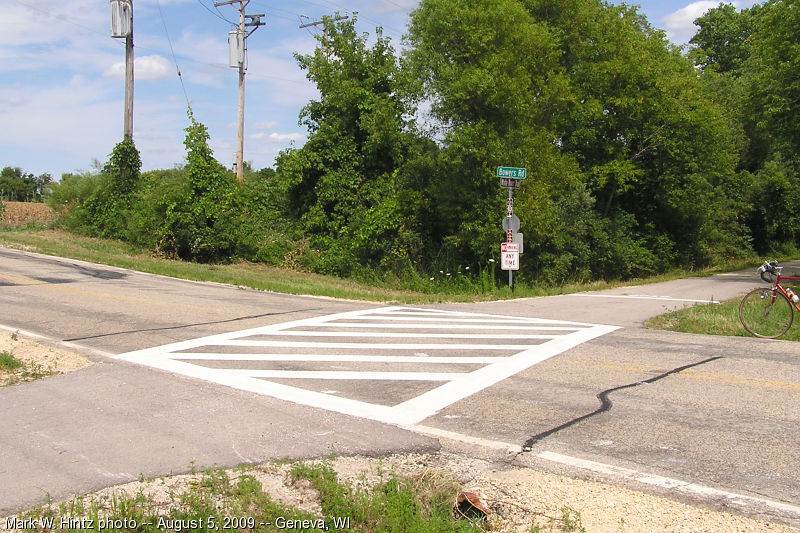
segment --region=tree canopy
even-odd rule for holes
[[[204,261],[244,258],[346,276],[364,275],[419,280],[437,272],[487,271],[506,235],[501,226],[507,198],[494,172],[497,166],[526,167],[529,175],[513,201],[525,235],[525,252],[519,274],[522,280],[556,283],[576,280],[628,278],[662,272],[672,267],[697,268],[739,257],[797,249],[800,244],[800,123],[800,0],[770,0],[741,11],[723,2],[700,16],[688,50],[674,45],[634,7],[595,0],[421,0],[411,15],[402,53],[377,29],[373,36],[357,32],[357,19],[325,18],[315,52],[294,56],[320,94],[303,108],[298,119],[308,130],[307,143],[281,152],[274,168],[250,173],[244,184],[237,184],[208,149],[208,131],[191,116],[186,138],[187,162],[182,168],[141,174],[134,145],[118,144],[99,177],[68,176],[56,190],[57,204],[80,214],[84,230],[142,242],[160,253]],[[8,167],[0,178],[0,190],[21,173]]]

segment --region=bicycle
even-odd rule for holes
[[[800,276],[782,276],[783,267],[779,266],[777,261],[765,262],[758,270],[761,279],[771,284],[772,288],[758,288],[751,291],[744,296],[739,306],[739,317],[742,324],[748,332],[758,337],[772,339],[779,337],[787,332],[792,325],[794,311],[800,312],[800,296],[794,293],[791,288],[785,287],[780,283],[785,280],[795,280],[800,281]]]

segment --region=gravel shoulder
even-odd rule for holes
[[[406,477],[434,475],[456,480],[462,490],[478,490],[492,512],[486,524],[487,530],[505,532],[552,531],[623,532],[800,532],[797,527],[726,511],[717,507],[644,492],[591,479],[581,479],[514,464],[476,452],[454,451],[445,445],[442,452],[431,454],[404,454],[380,458],[358,457],[341,457],[330,460],[341,480],[368,489],[389,472]],[[39,377],[82,369],[92,363],[82,356],[26,339],[14,334],[0,334],[0,352],[8,352],[28,366],[46,369]],[[312,489],[292,482],[288,474],[290,466],[285,464],[265,463],[231,471],[229,476],[250,475],[256,477],[273,499],[312,512],[320,512]],[[179,475],[110,487],[92,495],[79,495],[86,501],[97,501],[110,509],[117,494],[144,495],[154,502],[168,504],[171,497],[197,482],[198,475]],[[0,519],[0,531],[5,531],[7,521]],[[566,513],[573,525],[567,524],[564,519]],[[19,379],[14,386],[26,386]]]
[[[90,366],[91,362],[83,356],[64,350],[42,344],[23,337],[16,333],[0,333],[0,353],[8,353],[22,365],[15,369],[0,368],[0,386],[9,386],[69,372]]]

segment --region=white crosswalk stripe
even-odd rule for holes
[[[124,354],[117,358],[305,405],[401,425],[417,424],[447,406],[575,346],[619,328],[611,326],[519,317],[403,307],[386,307],[311,318],[196,339]]]

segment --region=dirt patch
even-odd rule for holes
[[[598,482],[570,478],[529,468],[517,467],[445,452],[430,454],[399,454],[382,458],[346,457],[327,460],[337,473],[339,481],[367,491],[394,474],[411,480],[437,477],[459,486],[452,494],[454,506],[460,489],[478,491],[492,513],[474,530],[506,533],[559,532],[617,533],[622,532],[713,532],[720,533],[763,532],[796,533],[800,530],[791,526],[678,502],[670,499]],[[109,488],[80,499],[81,506],[103,509],[113,518],[114,503],[124,498],[144,498],[166,512],[180,503],[180,495],[197,488],[204,474],[187,474],[131,483]],[[268,463],[226,472],[232,482],[241,476],[254,476],[271,499],[322,517],[317,493],[309,484],[293,480],[290,475],[291,465]]]
[[[14,333],[1,333],[0,338],[0,354],[6,354],[6,365],[0,365],[0,386],[6,386],[34,380],[53,375],[65,373],[89,366],[91,362],[82,356],[66,351],[47,346],[22,337]],[[20,364],[8,364],[12,359]]]
[[[42,203],[28,202],[2,202],[5,206],[4,212],[0,216],[0,225],[13,227],[22,226],[31,222],[40,223],[46,223],[55,219],[56,215],[50,207]]]

